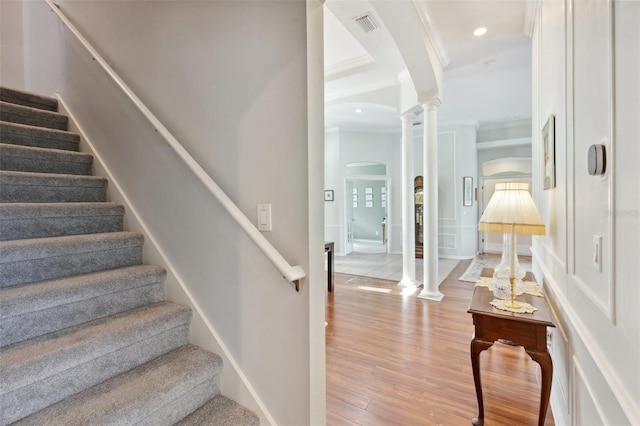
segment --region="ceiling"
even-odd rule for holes
[[[441,102],[438,112],[439,125],[456,122],[477,123],[480,127],[531,119],[531,31],[533,0],[325,0],[325,127],[365,128],[382,131],[396,131],[400,129],[399,85],[412,71],[404,64],[413,64],[415,58],[408,57],[408,50],[399,48],[407,39],[402,23],[407,22],[407,33],[411,16],[405,15],[393,24],[395,11],[403,7],[422,22],[423,40],[428,39],[433,47],[430,51],[431,61],[442,67],[442,84],[438,96]],[[368,24],[380,27],[367,33],[354,19],[369,14]],[[487,33],[480,37],[473,36],[473,31],[480,26],[488,27]],[[425,45],[419,37],[414,37],[416,46]]]

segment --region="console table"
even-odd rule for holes
[[[494,298],[492,292],[483,287],[475,287],[468,312],[472,314],[475,332],[470,345],[471,359],[479,411],[478,417],[471,420],[473,425],[480,426],[484,425],[484,411],[480,372],[479,356],[481,352],[491,347],[496,340],[505,340],[524,347],[529,356],[540,365],[542,380],[538,426],[543,426],[545,421],[551,389],[553,369],[552,360],[547,348],[547,327],[555,327],[546,298],[533,296],[525,294],[518,296],[518,300],[526,302],[538,309],[532,314],[520,314],[496,309],[489,303]],[[493,270],[486,268],[482,271],[482,276],[493,276]],[[533,281],[533,277],[529,273],[525,280]]]

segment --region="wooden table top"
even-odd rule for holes
[[[494,298],[493,293],[485,287],[475,287],[473,295],[467,312],[475,314],[500,318],[508,318],[517,321],[539,324],[543,324],[547,326],[555,327],[552,314],[545,297],[539,297],[527,294],[523,294],[516,297],[516,301],[520,301],[528,303],[538,309],[533,314],[525,313],[516,313],[497,309],[489,304]],[[488,276],[492,276],[492,271],[486,267],[481,276],[487,276],[486,274],[491,272]],[[524,278],[532,280],[530,274]]]

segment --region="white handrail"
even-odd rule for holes
[[[266,238],[261,234],[253,224],[195,160],[147,107],[89,43],[51,0],[44,0],[63,23],[74,35],[91,55],[92,59],[96,61],[117,84],[144,116],[149,120],[156,130],[164,139],[222,205],[232,217],[279,271],[287,281],[294,283],[297,291],[301,288],[299,280],[307,276],[304,270],[300,265],[291,266]]]

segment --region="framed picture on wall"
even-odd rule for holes
[[[372,208],[373,206],[373,202],[371,201],[366,201],[366,208]]]
[[[463,177],[463,206],[472,206],[473,204],[473,178],[471,177]]]
[[[373,201],[373,194],[365,194],[365,201]]]
[[[556,184],[555,173],[555,119],[554,115],[551,115],[543,128],[542,133],[543,159],[544,159],[543,176],[544,179],[543,184],[544,190],[548,189],[555,188]]]
[[[373,194],[373,189],[372,187],[369,187],[365,188],[365,194]]]

